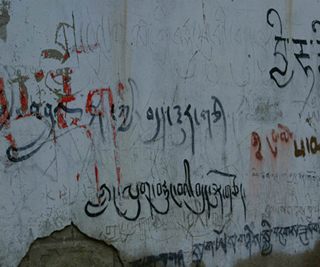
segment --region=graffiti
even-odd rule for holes
[[[199,243],[193,245],[193,262],[198,264],[202,261],[203,257],[206,252],[210,252],[213,259],[216,252],[220,249],[225,254],[232,250],[235,255],[236,254],[238,246],[244,247],[248,252],[250,257],[255,249],[260,251],[261,255],[266,256],[272,254],[274,243],[276,242],[283,246],[287,246],[289,238],[293,238],[298,239],[303,246],[309,245],[311,239],[313,239],[315,234],[320,234],[320,223],[299,224],[287,226],[272,227],[270,223],[266,220],[262,220],[261,225],[263,229],[255,233],[249,225],[244,225],[244,232],[240,234],[236,234],[228,235],[222,231],[215,231],[217,237],[211,241],[206,241]]]
[[[164,266],[185,266],[183,252],[182,250],[179,250],[178,253],[174,252],[175,253],[162,253],[156,256],[149,256],[130,262],[130,266],[135,267],[153,266],[157,266],[157,263],[161,263]]]
[[[76,40],[76,34],[75,29],[74,16],[72,12],[72,25],[67,23],[59,23],[56,30],[55,37],[55,43],[61,50],[62,48],[62,52],[57,49],[47,49],[43,50],[41,54],[42,54],[43,58],[50,59],[54,59],[60,61],[62,65],[63,64],[70,58],[69,46],[70,40],[68,40],[67,35],[67,31],[71,29],[71,33],[70,33],[73,37],[75,45],[75,47],[77,47]]]
[[[223,124],[223,133],[224,143],[226,143],[227,136],[226,135],[226,119],[223,107],[221,103],[217,97],[212,96],[213,104],[212,109],[202,110],[200,114],[198,113],[196,108],[192,109],[191,103],[183,110],[180,105],[174,105],[173,110],[168,106],[167,108],[161,107],[161,115],[159,115],[159,108],[154,109],[149,107],[146,114],[147,119],[150,121],[156,120],[156,129],[154,134],[152,138],[144,142],[147,143],[151,143],[156,141],[158,137],[160,130],[162,124],[163,139],[163,148],[165,148],[166,142],[166,130],[167,122],[169,126],[173,126],[175,124],[182,125],[184,119],[188,120],[190,128],[191,136],[191,145],[192,155],[196,154],[195,153],[195,127],[200,126],[203,121],[207,124],[207,128],[209,133],[209,138],[212,139],[213,138],[212,129],[211,123],[215,124],[222,120]],[[181,142],[178,142],[177,145],[182,145],[185,141],[187,137],[186,131],[184,128],[180,128],[182,135]],[[177,117],[175,122],[172,118],[172,115],[173,111]]]
[[[271,136],[266,135],[266,141],[269,149],[274,158],[276,158],[278,154],[278,145],[279,143],[283,143],[283,144],[287,143],[293,139],[293,134],[289,129],[289,128],[281,124],[278,124],[278,132],[274,129],[271,130]],[[262,148],[262,142],[260,137],[258,133],[256,132],[252,132],[251,139],[251,149],[253,149],[254,150],[255,158],[260,161],[264,158],[261,152]]]
[[[297,184],[302,185],[311,184],[317,187],[320,183],[320,175],[315,172],[316,171],[296,172],[292,172],[288,173],[286,172],[280,173],[266,172],[260,171],[262,172],[257,172],[254,167],[251,171],[251,174],[253,178],[272,181],[277,182],[284,180],[288,183],[293,184]]]
[[[136,222],[130,221],[123,221],[120,223],[106,226],[106,231],[105,229],[104,237],[110,241],[117,241],[126,242],[132,235],[138,231],[145,233],[147,231],[159,230],[160,229],[164,231],[167,230],[168,222],[169,218],[158,214],[152,217],[140,217]],[[146,238],[145,234],[142,234],[140,238],[142,240]]]
[[[54,71],[49,71],[46,75],[43,70],[37,75],[45,77],[37,82],[44,81],[45,87],[57,96],[56,104],[48,103],[37,103],[34,101],[28,106],[28,90],[25,82],[29,79],[28,76],[22,76],[18,70],[18,78],[11,81],[11,83],[19,83],[20,93],[20,108],[16,110],[16,117],[14,117],[13,111],[9,106],[5,93],[4,82],[1,78],[0,91],[0,97],[2,113],[0,119],[1,129],[4,125],[7,129],[10,124],[10,120],[20,120],[27,117],[33,116],[37,119],[44,122],[47,128],[47,137],[43,140],[41,140],[46,131],[40,133],[38,137],[34,140],[22,147],[16,147],[10,146],[7,151],[7,156],[10,161],[17,162],[26,160],[32,156],[41,149],[42,145],[48,141],[52,137],[56,143],[57,128],[61,130],[73,125],[78,128],[82,128],[86,130],[89,137],[91,136],[89,128],[97,117],[99,120],[99,127],[103,141],[106,141],[104,131],[106,126],[102,124],[104,116],[109,113],[110,117],[109,122],[112,126],[115,145],[115,149],[117,152],[116,136],[117,132],[125,132],[130,128],[132,120],[134,105],[134,92],[138,89],[133,79],[129,78],[128,82],[132,99],[132,105],[118,105],[118,111],[113,101],[112,92],[110,88],[89,91],[85,108],[86,114],[91,115],[85,123],[83,116],[84,112],[84,108],[74,107],[69,107],[75,101],[75,97],[72,93],[70,83],[71,79],[72,69],[68,68],[64,68]],[[103,98],[106,93],[109,99],[108,112],[104,109],[104,103]],[[62,89],[55,88],[50,85],[49,76],[53,84],[58,84]],[[13,156],[12,152],[17,152],[19,156]],[[119,96],[118,103],[122,102],[120,98],[124,93]],[[122,83],[118,83],[121,88],[125,87]],[[81,120],[82,125],[78,124]],[[99,96],[97,100],[95,95]],[[59,76],[61,80],[58,80]]]
[[[315,155],[319,150],[320,152],[320,144],[318,144],[317,138],[314,136],[312,136],[309,141],[309,138],[306,138],[305,141],[301,139],[300,142],[300,148],[298,148],[298,145],[296,140],[294,140],[294,151],[295,157],[305,157],[306,155],[306,148],[308,153],[308,154],[312,154]],[[306,143],[306,147],[305,145]]]
[[[267,13],[267,23],[272,27],[274,27],[274,23],[272,22],[270,16],[274,13],[277,17],[279,25],[279,35],[275,35],[275,40],[276,42],[274,50],[274,56],[276,57],[280,57],[285,65],[285,69],[279,69],[278,67],[274,67],[269,71],[270,77],[271,79],[275,81],[275,82],[279,88],[282,88],[289,84],[292,79],[294,73],[293,69],[289,76],[285,81],[281,82],[276,78],[274,74],[278,74],[284,78],[287,74],[288,68],[287,49],[286,38],[282,37],[283,31],[281,18],[278,12],[274,9],[269,9]],[[282,51],[278,48],[279,44],[283,44],[283,51]]]
[[[110,188],[105,184],[101,185],[97,197],[102,199],[100,203],[95,203],[89,200],[86,204],[84,210],[88,217],[96,217],[102,215],[107,209],[109,204],[113,204],[118,216],[130,221],[134,221],[138,219],[141,213],[141,199],[146,198],[152,217],[154,213],[164,215],[168,213],[171,205],[174,205],[179,208],[185,208],[195,214],[199,215],[207,212],[210,219],[211,210],[220,209],[221,218],[226,214],[226,207],[230,215],[233,213],[233,205],[237,198],[241,198],[243,206],[244,217],[246,217],[246,205],[245,201],[246,197],[245,190],[242,184],[238,185],[236,182],[237,175],[225,173],[215,170],[210,170],[207,174],[208,177],[232,178],[232,183],[225,185],[216,183],[208,184],[197,183],[192,187],[189,162],[184,159],[185,182],[175,184],[164,181],[162,183],[152,184],[144,182],[124,186],[121,194],[124,200],[129,199],[130,203],[135,202],[137,208],[132,208],[133,204],[130,204],[130,210],[123,208],[124,202],[120,207],[116,202],[118,193],[115,187]],[[195,207],[189,203],[195,202]],[[156,203],[160,203],[159,207]]]
[[[292,80],[295,73],[294,70],[289,71],[288,67],[289,67],[288,53],[287,44],[288,46],[290,41],[298,51],[296,51],[293,55],[304,74],[306,78],[311,78],[311,84],[309,89],[303,102],[303,106],[299,114],[300,118],[309,100],[315,85],[315,72],[312,66],[307,61],[311,59],[310,55],[311,53],[306,52],[307,48],[311,48],[312,49],[319,45],[320,45],[320,40],[311,38],[310,40],[299,38],[288,38],[283,35],[283,30],[282,21],[280,16],[278,12],[274,9],[269,9],[267,13],[267,24],[273,28],[278,27],[278,34],[274,35],[275,44],[274,51],[273,55],[277,58],[279,58],[282,66],[285,65],[282,68],[274,67],[269,71],[270,77],[276,84],[279,88],[283,88],[287,86]],[[311,24],[311,28],[314,34],[318,33],[318,28],[320,24],[320,20],[313,20]],[[320,56],[319,51],[316,53],[318,58]],[[319,73],[320,71],[320,66],[317,66]]]
[[[317,206],[313,206],[307,205],[309,206],[294,205],[296,206],[288,205],[281,205],[275,206],[271,205],[267,205],[265,209],[264,214],[269,218],[275,214],[279,215],[280,214],[289,215],[293,215],[300,218],[302,217],[307,219],[306,220],[309,222],[311,222],[313,215],[317,215],[319,213],[320,209],[320,208],[317,204]]]

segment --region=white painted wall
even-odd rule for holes
[[[213,261],[219,266],[228,266],[240,259],[258,253],[267,254],[275,252],[298,253],[313,247],[319,232],[319,144],[319,78],[320,30],[318,1],[81,1],[25,1],[2,2],[0,72],[3,82],[0,99],[2,105],[0,141],[1,174],[0,185],[0,266],[17,266],[35,238],[47,236],[73,222],[85,233],[115,246],[127,263],[146,256],[174,253],[185,266],[202,261],[210,267]],[[39,105],[39,114],[31,113],[32,102]],[[300,154],[301,140],[305,143],[305,155]],[[22,102],[28,100],[26,111],[20,100],[23,91]]]

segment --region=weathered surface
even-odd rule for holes
[[[117,250],[124,266],[224,266],[260,261],[274,263],[274,256],[291,259],[292,255],[302,262],[306,251],[311,251],[319,240],[320,226],[319,212],[320,104],[320,25],[318,0],[296,1],[292,0],[194,1],[173,0],[155,1],[97,0],[43,1],[25,0],[21,1],[1,1],[0,9],[0,266],[17,266],[27,254],[26,261],[42,256],[40,264],[56,264],[65,259],[60,253],[69,251],[67,258],[72,261],[75,254],[86,265],[85,257],[92,252],[91,247],[109,256],[97,260],[113,262],[117,258],[113,248]],[[70,226],[72,221],[89,239],[82,239],[78,246],[65,248],[70,242],[52,241],[51,234]],[[32,247],[42,253],[47,249],[50,256],[34,254]]]
[[[101,241],[95,240],[85,235],[79,231],[79,229],[72,224],[72,225],[66,227],[60,231],[53,232],[49,237],[37,239],[30,247],[28,252],[19,265],[19,267],[39,267],[44,266],[48,267],[59,266],[77,267],[86,266],[97,266],[119,267],[123,266],[118,252],[113,247],[108,245]]]

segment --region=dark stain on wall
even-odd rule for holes
[[[303,253],[290,255],[289,254],[273,252],[272,254],[267,256],[257,255],[251,257],[251,258],[243,260],[239,260],[233,267],[267,267],[271,266],[282,267],[320,267],[320,241],[317,242],[313,250],[308,250]]]

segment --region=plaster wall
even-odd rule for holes
[[[87,238],[101,242],[111,249],[110,264],[117,259],[124,266],[164,265],[171,266],[232,266],[261,257],[267,261],[276,255],[290,256],[311,252],[319,237],[319,149],[319,107],[320,3],[316,1],[255,1],[251,0],[231,1],[116,1],[110,0],[30,1],[3,1],[0,5],[0,174],[0,266],[17,266],[26,255],[32,243],[67,227],[74,227]]]

